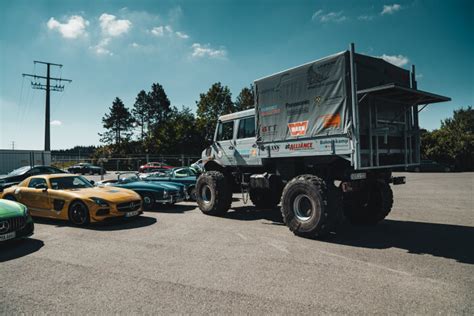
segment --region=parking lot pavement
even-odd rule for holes
[[[265,313],[320,314],[324,313],[367,314],[474,314],[474,252],[473,173],[421,174],[404,173],[408,184],[394,187],[395,202],[393,211],[385,221],[375,227],[355,227],[345,224],[333,235],[321,241],[295,237],[282,223],[277,212],[259,211],[242,202],[240,195],[235,195],[232,210],[224,217],[205,216],[190,202],[149,212],[135,220],[85,228],[76,228],[57,221],[38,221],[33,239],[0,247],[0,313],[95,313],[99,314],[124,313],[241,313],[258,314]]]

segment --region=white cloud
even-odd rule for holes
[[[94,50],[94,52],[98,55],[104,55],[113,56],[113,54],[108,48],[108,46],[110,42],[110,38],[104,38],[95,46],[90,47],[90,49]]]
[[[219,59],[225,59],[227,55],[227,51],[224,48],[216,49],[211,48],[209,44],[205,44],[205,45],[198,43],[194,43],[192,46],[193,51],[192,53],[192,57],[201,58],[205,57]]]
[[[408,57],[401,55],[389,55],[383,54],[383,55],[379,57],[390,63],[399,67],[401,67],[407,64],[409,61]]]
[[[116,16],[105,13],[103,13],[99,18],[100,24],[102,31],[106,36],[110,36],[114,37],[128,32],[132,24],[130,20],[117,20]]]
[[[183,32],[177,31],[176,34],[179,38],[184,39],[188,39],[189,37],[189,35],[188,35]]]
[[[373,20],[374,16],[368,15],[360,15],[359,17],[358,15],[358,20],[366,21],[370,21]]]
[[[75,15],[70,17],[65,23],[61,23],[54,18],[52,16],[47,23],[47,27],[51,30],[56,30],[61,33],[64,38],[73,39],[77,38],[81,36],[87,35],[86,31],[86,27],[89,25],[89,21],[85,20],[82,16]]]
[[[394,4],[390,5],[384,5],[383,8],[382,12],[379,14],[383,15],[388,14],[392,14],[400,10],[401,8],[402,7],[398,4]]]
[[[141,47],[140,46],[138,43],[134,42],[130,45],[135,48]]]
[[[50,123],[50,125],[55,126],[60,126],[62,125],[62,121],[58,120],[52,120]]]
[[[165,28],[165,29],[168,33],[172,33],[173,31],[172,27],[170,25],[166,25]]]
[[[162,26],[158,26],[160,27],[154,27],[150,32],[154,35],[160,37],[162,37],[164,34],[164,27]]]
[[[318,20],[323,23],[330,22],[341,22],[347,20],[346,16],[343,15],[343,11],[335,12],[331,12],[324,14],[324,10],[318,10],[312,15],[312,19],[313,21]]]

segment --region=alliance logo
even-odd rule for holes
[[[291,143],[286,145],[285,148],[286,149],[292,151],[305,150],[309,150],[313,149],[313,143],[311,142],[307,142],[305,143]]]
[[[302,122],[298,122],[288,123],[288,126],[290,133],[291,136],[302,136],[306,135],[306,133],[308,125],[308,121],[300,121]]]

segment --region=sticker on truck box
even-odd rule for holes
[[[308,125],[308,121],[300,121],[302,122],[298,122],[288,123],[288,126],[290,133],[291,136],[302,136],[306,135],[306,133]]]
[[[323,123],[323,128],[331,128],[329,127],[339,128],[341,124],[341,117],[339,113],[335,114],[329,114],[320,116],[321,119],[322,117]]]

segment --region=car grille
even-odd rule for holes
[[[25,226],[26,222],[26,218],[22,216],[20,217],[15,217],[4,220],[0,220],[0,234],[4,234],[22,229]]]
[[[117,206],[117,210],[121,212],[129,212],[139,210],[141,206],[141,201],[139,200],[134,200],[134,201],[123,203],[118,204]]]

